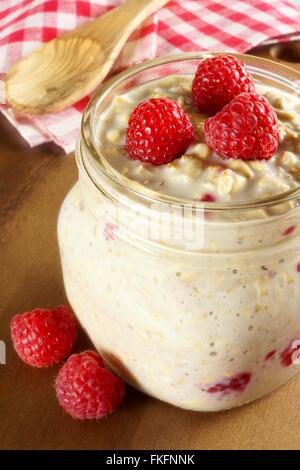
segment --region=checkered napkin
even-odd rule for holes
[[[193,50],[230,51],[244,52],[259,44],[285,40],[288,35],[294,38],[300,36],[300,9],[286,0],[173,0],[144,23],[129,39],[114,67],[113,73],[147,59],[167,54]],[[17,60],[37,47],[43,42],[48,41],[67,30],[72,29],[89,20],[120,4],[120,0],[0,0],[0,78],[4,78],[5,73]],[[87,102],[88,98],[59,113],[39,117],[19,115],[13,112],[5,102],[2,83],[0,79],[0,109],[32,147],[46,141],[54,141],[67,152],[72,151],[79,131],[82,112]]]

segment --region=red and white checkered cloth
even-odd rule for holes
[[[300,9],[286,0],[173,0],[149,19],[133,34],[123,50],[114,68],[114,72],[146,59],[167,54],[193,50],[230,51],[244,52],[255,46],[272,40],[281,41],[288,35],[295,37],[300,36]],[[67,30],[72,29],[89,20],[120,4],[122,0],[0,0],[0,79],[13,63],[42,43],[51,39]],[[73,150],[79,130],[82,112],[86,104],[87,99],[57,114],[37,117],[29,116],[17,116],[5,103],[2,86],[0,86],[0,108],[31,146],[50,141],[54,141],[68,152]]]

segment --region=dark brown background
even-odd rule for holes
[[[116,413],[100,422],[80,422],[74,420],[62,412],[56,401],[53,382],[58,369],[37,370],[24,365],[13,351],[9,335],[9,323],[12,315],[39,306],[51,307],[66,301],[63,286],[56,239],[56,222],[59,208],[65,195],[77,178],[74,155],[66,155],[54,145],[44,145],[31,150],[4,118],[0,118],[0,339],[5,341],[7,346],[7,365],[0,365],[0,449],[7,449],[287,449],[300,448],[300,376],[267,397],[242,408],[220,413],[197,413],[180,410],[143,395],[129,387],[125,404]],[[75,349],[79,351],[91,345],[82,332]]]

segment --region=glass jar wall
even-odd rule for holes
[[[194,203],[165,196],[138,186],[115,172],[107,163],[95,145],[96,124],[114,95],[124,92],[132,87],[167,74],[180,73],[191,74],[205,53],[180,56],[155,60],[136,67],[116,77],[100,89],[87,108],[77,149],[79,181],[64,200],[59,217],[58,234],[66,292],[74,311],[96,347],[110,366],[131,384],[149,394],[180,407],[204,411],[220,410],[243,404],[270,392],[297,373],[297,340],[300,336],[300,318],[298,308],[300,301],[300,248],[299,191],[295,190],[269,199],[238,204]],[[258,58],[242,57],[255,79],[287,91],[296,92],[293,71]],[[163,237],[162,222],[175,207],[178,211],[168,226],[168,237]],[[189,222],[187,231],[177,234],[184,218]]]

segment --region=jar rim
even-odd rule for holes
[[[143,62],[132,67],[116,75],[103,84],[95,91],[84,112],[81,125],[81,139],[91,157],[91,163],[94,170],[98,171],[106,177],[110,182],[126,192],[144,200],[144,201],[156,204],[164,204],[180,206],[192,206],[196,209],[207,210],[214,212],[234,211],[235,212],[268,208],[276,205],[293,201],[300,197],[300,186],[288,191],[274,195],[268,198],[253,199],[249,201],[229,202],[224,203],[195,201],[187,198],[180,198],[158,193],[153,190],[149,189],[113,170],[112,166],[108,162],[94,143],[92,128],[93,112],[96,107],[117,85],[139,73],[158,66],[186,60],[203,60],[208,57],[216,56],[226,52],[217,52],[203,51],[199,52],[190,52],[179,54],[165,56]],[[230,54],[245,63],[246,66],[250,66],[261,69],[268,76],[266,69],[271,68],[270,76],[276,76],[279,72],[289,78],[281,77],[283,82],[291,86],[296,90],[300,90],[299,85],[294,84],[300,82],[300,72],[286,65],[267,59],[251,55],[231,53]],[[95,178],[91,178],[94,184],[101,190],[101,183],[96,181]],[[88,176],[91,177],[91,175],[85,166]]]

